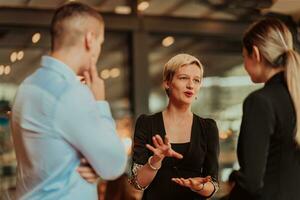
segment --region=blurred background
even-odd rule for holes
[[[229,175],[233,169],[238,169],[235,150],[241,120],[243,99],[252,91],[263,86],[252,84],[243,67],[241,52],[241,41],[242,35],[248,25],[255,20],[264,16],[274,16],[283,20],[289,27],[293,33],[295,46],[299,51],[300,37],[300,0],[295,0],[80,0],[96,8],[103,16],[106,24],[105,40],[103,49],[97,65],[100,76],[105,80],[107,100],[111,103],[112,112],[117,124],[118,132],[126,147],[130,159],[132,140],[135,120],[141,113],[154,113],[163,109],[168,102],[162,86],[162,72],[164,64],[173,56],[179,53],[189,53],[199,58],[205,67],[205,77],[203,86],[193,107],[193,112],[203,117],[209,117],[216,120],[219,128],[219,136],[221,148],[219,177],[221,188],[213,199],[218,199],[228,192],[230,186],[227,182]],[[24,79],[38,68],[41,56],[48,53],[50,48],[50,39],[49,28],[54,9],[63,4],[75,0],[0,0],[0,197],[6,189],[14,189],[15,183],[16,161],[9,128],[9,118],[7,114],[11,107],[15,93],[19,85]],[[102,182],[99,186],[100,199],[117,200],[140,199],[141,193],[129,186],[126,180],[130,170],[128,166],[127,173],[116,181],[110,182]]]

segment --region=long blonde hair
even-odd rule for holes
[[[253,45],[257,46],[261,53],[264,63],[274,68],[284,67],[286,80],[289,92],[293,101],[296,116],[295,139],[298,145],[300,146],[300,57],[298,53],[294,50],[293,45],[293,40],[292,35],[290,31],[284,23],[277,19],[273,18],[267,18],[259,21],[250,26],[244,35],[243,40],[243,45],[249,54],[252,54],[253,49]]]

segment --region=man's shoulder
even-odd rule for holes
[[[81,82],[73,81],[69,81],[65,79],[61,76],[55,73],[50,72],[42,68],[40,68],[37,70],[23,81],[21,85],[21,87],[31,87],[32,89],[33,90],[37,92],[46,93],[56,99],[60,99],[63,95],[75,90],[84,90],[84,89],[80,83]]]

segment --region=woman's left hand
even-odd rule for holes
[[[182,186],[187,187],[194,191],[200,191],[204,188],[204,184],[211,181],[211,177],[209,176],[205,177],[198,177],[190,178],[184,179],[186,178],[172,178],[172,182],[173,181]]]
[[[98,182],[97,181],[99,180],[99,176],[94,170],[85,158],[82,158],[81,161],[80,165],[77,169],[77,171],[83,179],[84,179],[88,182],[93,184]]]

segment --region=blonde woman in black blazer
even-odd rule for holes
[[[244,36],[243,41],[243,55],[245,68],[254,83],[265,83],[264,87],[252,93],[246,98],[243,108],[243,115],[237,151],[240,168],[235,177],[236,183],[234,188],[231,192],[229,200],[300,200],[300,152],[299,148],[300,140],[300,63],[299,54],[293,50],[293,46],[292,35],[286,26],[279,20],[270,18],[259,21],[251,26]]]

